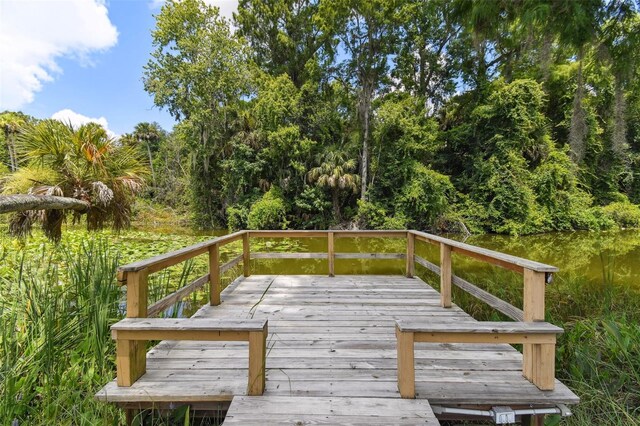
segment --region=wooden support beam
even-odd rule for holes
[[[147,342],[141,341],[136,342],[132,341],[124,341],[116,347],[116,362],[120,370],[122,370],[122,379],[118,379],[118,384],[123,383],[133,383],[145,373],[145,364],[147,353]],[[147,315],[147,300],[149,272],[146,268],[139,271],[127,273],[127,318],[145,318]]]
[[[545,273],[541,272],[537,272],[529,269],[524,269],[523,305],[523,316],[525,322],[544,321],[545,317]],[[523,347],[523,376],[533,382],[535,378],[536,366],[540,361],[532,344],[525,344]]]
[[[406,275],[409,279],[413,277],[415,272],[415,234],[411,233],[412,232],[407,232],[407,240],[406,263]]]
[[[146,349],[146,341],[123,341],[116,347],[117,355],[117,368],[122,373],[118,375],[118,384],[123,383],[122,386],[129,386],[145,373]],[[148,290],[148,269],[143,269],[139,271],[127,273],[127,318],[143,318],[147,317]]]
[[[440,243],[440,284],[441,306],[445,308],[450,308],[452,303],[451,292],[452,273],[451,254],[451,247],[444,243]]]
[[[218,244],[213,244],[209,248],[210,290],[210,306],[216,306],[221,303],[220,294],[221,290],[220,277],[219,252],[219,248]]]
[[[414,332],[401,331],[397,325],[396,327],[397,349],[397,371],[398,389],[402,398],[411,399],[415,398],[415,371],[414,348]]]
[[[329,231],[328,234],[328,272],[331,277],[335,276],[335,259],[334,236],[334,232]]]
[[[243,252],[242,256],[243,260],[243,273],[244,277],[250,276],[250,234],[247,230],[243,236]]]
[[[259,331],[253,331],[249,333],[249,357],[248,380],[248,384],[247,395],[254,396],[261,395],[264,393],[266,382],[266,340],[268,335],[266,321],[263,330]]]

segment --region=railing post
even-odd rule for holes
[[[451,293],[452,277],[451,252],[451,247],[444,243],[440,243],[440,269],[441,267],[440,282],[441,306],[445,308],[450,308],[452,301]]]
[[[248,387],[247,394],[251,396],[263,395],[266,383],[266,341],[268,333],[268,326],[266,322],[262,331],[253,331],[249,333],[249,357],[248,380]]]
[[[249,231],[245,231],[243,235],[243,273],[244,277],[250,276],[250,239],[249,241],[250,236]]]
[[[334,278],[335,274],[335,260],[334,237],[334,232],[328,232],[328,264],[329,276]]]
[[[545,272],[538,272],[528,269],[524,269],[523,317],[525,322],[544,321],[545,317]],[[540,378],[549,377],[549,368],[554,368],[553,364],[548,361],[548,348],[542,348],[541,345],[527,344],[523,344],[523,376],[532,382],[538,382]]]
[[[210,280],[209,278],[210,286],[210,306],[216,306],[221,303],[220,298],[220,276],[219,253],[219,246],[216,242],[209,247],[209,260]]]
[[[409,230],[407,233],[406,264],[406,276],[409,278],[413,278],[415,271],[415,235]]]
[[[116,348],[117,382],[118,386],[130,386],[146,372],[146,341],[137,341],[116,339]],[[127,290],[127,318],[147,318],[148,288],[148,269],[132,272],[127,272],[126,276]]]
[[[415,398],[415,376],[414,343],[414,333],[401,331],[396,324],[397,352],[397,371],[398,389],[402,398],[412,399]]]

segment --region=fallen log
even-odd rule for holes
[[[89,210],[90,204],[86,201],[68,197],[24,194],[16,194],[14,195],[8,195],[0,196],[0,213],[21,212],[31,210],[74,210],[83,213]]]

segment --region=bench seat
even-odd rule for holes
[[[501,322],[467,321],[451,323],[443,323],[421,320],[396,320],[396,327],[398,371],[398,388],[403,398],[415,398],[414,342],[445,343],[497,343],[520,344],[530,346],[530,350],[526,351],[523,357],[523,376],[542,390],[553,390],[555,383],[555,351],[556,335],[563,333],[563,329],[552,324],[544,322]]]

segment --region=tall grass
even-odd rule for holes
[[[119,300],[121,292],[114,279],[119,256],[112,253],[104,240],[84,242],[76,252],[51,253],[45,247],[35,256],[22,253],[17,261],[13,275],[3,275],[0,284],[0,403],[0,418],[12,424],[39,425],[62,424],[94,425],[99,418],[102,423],[115,424],[120,421],[120,414],[113,407],[95,402],[93,398],[96,388],[112,377],[114,348],[109,335],[109,327],[120,314]],[[53,255],[62,257],[62,262],[54,261]]]

